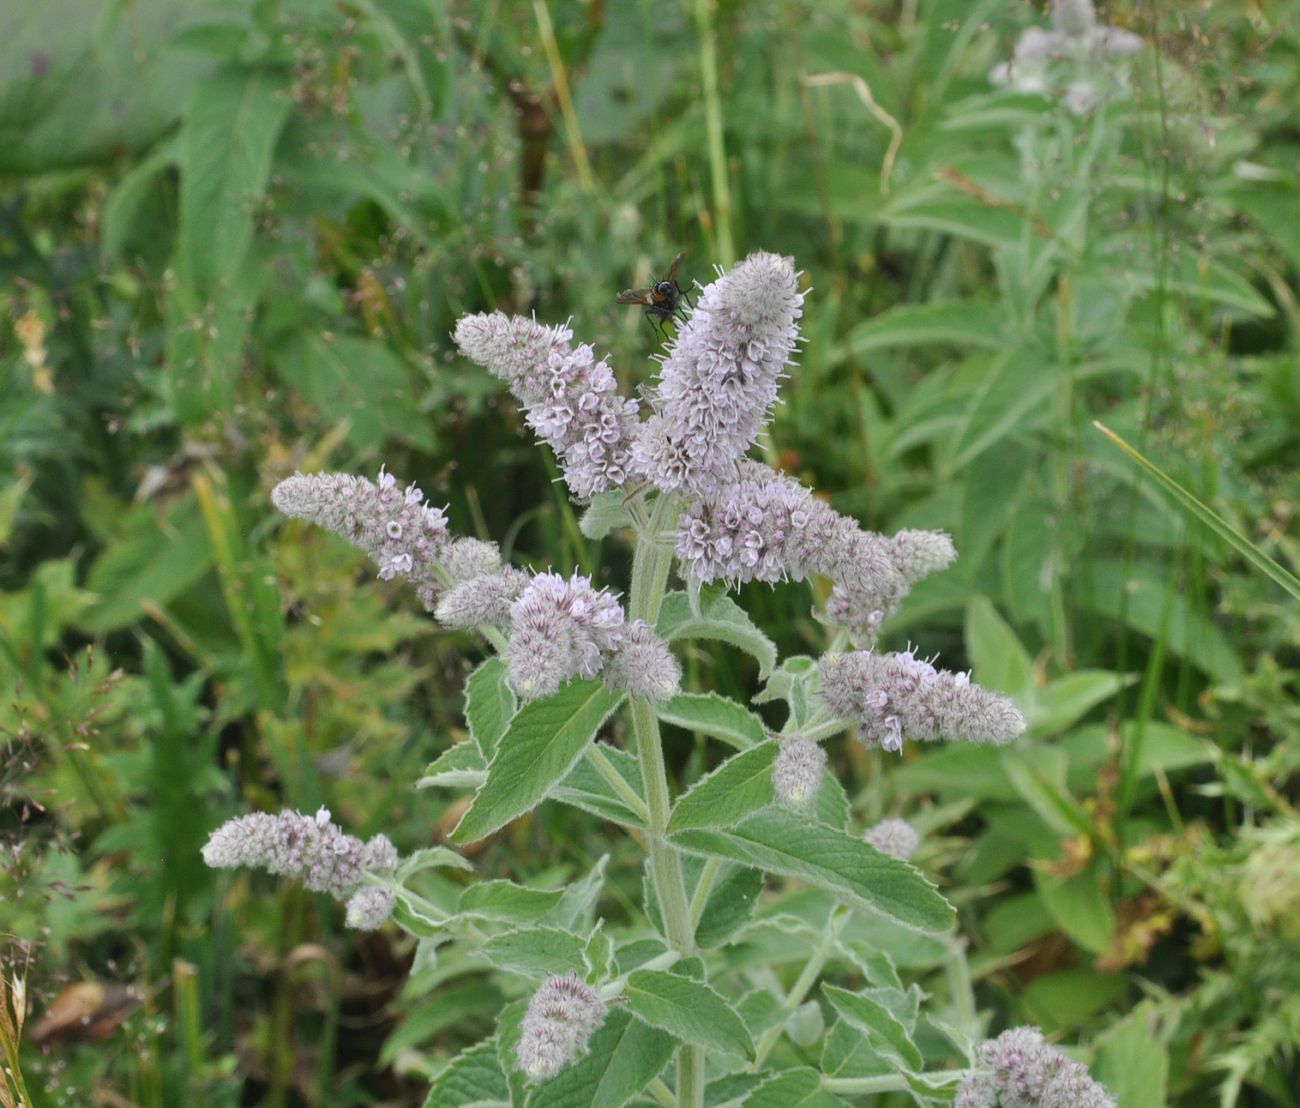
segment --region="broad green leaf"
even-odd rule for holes
[[[1017,246],[1022,233],[1023,221],[1019,214],[1005,207],[982,203],[978,200],[949,190],[920,188],[908,190],[879,214],[881,222],[894,227],[931,230],[964,238],[993,247]]]
[[[530,1088],[527,1076],[518,1069],[517,1050],[522,1033],[522,1023],[529,1004],[528,999],[521,999],[503,1007],[497,1016],[496,1029],[496,1038],[498,1062],[509,1086],[509,1104],[514,1108],[521,1108],[526,1102]]]
[[[877,1045],[895,1057],[908,1069],[914,1072],[921,1071],[924,1063],[920,1052],[911,1039],[906,1028],[890,1010],[870,996],[849,991],[829,984],[823,984],[822,991],[842,1019],[871,1036]]]
[[[707,1047],[713,1050],[748,1058],[753,1056],[753,1044],[743,1022],[730,1005],[708,985],[671,973],[652,970],[637,970],[628,976],[625,995],[629,1010],[643,1021],[669,1033],[682,1041]]]
[[[406,1009],[402,1022],[388,1035],[379,1053],[378,1065],[386,1069],[399,1055],[431,1042],[445,1029],[482,1025],[501,1005],[501,994],[487,981],[467,980],[442,987],[435,994],[423,997]]]
[[[486,776],[486,765],[482,754],[473,742],[461,742],[451,747],[426,767],[424,774],[416,782],[416,788],[474,789],[480,787]]]
[[[1117,1103],[1125,1108],[1166,1108],[1168,1078],[1170,1066],[1167,1048],[1156,1033],[1159,1017],[1151,1001],[1145,1001],[1122,1020],[1107,1030],[1099,1039],[1096,1061],[1092,1068],[1093,1075],[1103,1084]]]
[[[582,878],[568,883],[559,902],[540,922],[583,933],[589,932],[596,901],[605,883],[609,854],[598,857]]]
[[[775,645],[752,621],[742,608],[725,594],[712,595],[702,602],[702,609],[698,616],[691,611],[689,598],[684,592],[672,592],[665,597],[657,625],[657,632],[668,641],[684,639],[715,639],[737,647],[749,653],[759,661],[761,677],[766,678],[776,664],[777,657]]]
[[[573,768],[602,725],[622,701],[622,695],[596,681],[573,681],[551,696],[529,703],[514,716],[488,767],[488,776],[451,836],[456,842],[472,842],[482,838],[536,806]]]
[[[1091,868],[1066,878],[1056,877],[1039,869],[1034,870],[1034,886],[1059,928],[1092,954],[1100,955],[1109,949],[1114,939],[1115,917],[1099,874]]]
[[[1027,756],[1025,750],[1002,751],[1002,768],[1015,790],[1047,826],[1060,835],[1093,837],[1095,833],[1088,813],[1070,796],[1066,783],[1067,762],[1064,752],[1057,748],[1042,748]]]
[[[591,982],[603,982],[616,975],[617,971],[615,962],[613,941],[603,926],[603,921],[599,921],[588,938],[584,950],[584,957],[587,967],[587,980]]]
[[[996,303],[959,302],[906,304],[894,308],[850,330],[831,358],[853,356],[877,349],[942,343],[998,349],[1004,346],[1002,311]]]
[[[821,1088],[821,1075],[809,1068],[798,1068],[789,1070],[765,1082],[744,1100],[744,1108],[842,1108],[846,1102]]]
[[[666,1066],[677,1050],[678,1042],[672,1036],[633,1017],[620,1007],[611,1010],[603,1026],[591,1039],[588,1053],[554,1077],[532,1089],[527,1100],[527,1108],[622,1108],[640,1093]]]
[[[985,596],[974,596],[967,605],[965,625],[965,642],[977,682],[987,688],[1014,697],[1019,697],[1031,691],[1034,683],[1034,662],[1014,632]]]
[[[584,941],[570,932],[551,927],[530,927],[505,932],[492,936],[480,948],[481,956],[498,968],[532,978],[544,978],[549,975],[561,975],[571,972],[581,975],[585,972]]]
[[[418,850],[403,858],[394,873],[394,880],[399,884],[403,883],[411,876],[426,869],[437,868],[449,868],[472,872],[474,865],[461,855],[445,847],[438,846]]]
[[[1236,550],[1259,572],[1268,577],[1285,590],[1295,599],[1300,600],[1300,579],[1270,557],[1253,542],[1234,528],[1207,505],[1113,432],[1098,422],[1093,424],[1099,430],[1161,485],[1187,513]]]
[[[1101,670],[1076,670],[1053,680],[1044,687],[1035,689],[1027,701],[1022,702],[1030,735],[1045,736],[1058,734],[1068,729],[1097,705],[1108,700],[1139,678],[1136,674],[1127,675]]]
[[[508,668],[503,659],[494,656],[483,662],[470,674],[465,684],[466,709],[465,714],[472,737],[486,760],[491,758],[517,709],[517,701],[508,681]]]
[[[795,728],[802,726],[816,711],[811,691],[817,679],[817,660],[807,656],[800,655],[786,658],[769,677],[764,687],[753,699],[754,703],[766,703],[782,699],[788,704],[790,712],[790,725]]]
[[[626,797],[594,767],[593,760],[597,752],[611,765],[626,784],[628,789],[638,797],[643,795],[643,785],[639,763],[634,756],[605,742],[593,745],[563,780],[550,792],[550,798],[575,807],[625,827],[644,828],[644,821],[629,805]]]
[[[1123,972],[1105,976],[1087,967],[1057,971],[1035,979],[1021,991],[1018,999],[1023,1019],[1040,1027],[1048,1035],[1059,1034],[1081,1026],[1092,1016],[1109,1005],[1121,1001],[1129,989],[1128,977]]]
[[[984,451],[1010,434],[1023,430],[1028,419],[1041,413],[1054,384],[1053,371],[1045,353],[1033,347],[1014,347],[996,359],[993,370],[985,377],[972,402],[968,403],[966,416],[953,442],[950,459],[943,468],[951,472],[960,472]]]
[[[772,802],[774,796],[772,768],[780,748],[776,742],[766,741],[761,744],[732,756],[707,776],[694,784],[674,805],[667,828],[669,834],[694,828],[726,826],[734,823]]]
[[[102,207],[100,244],[104,257],[115,260],[120,258],[142,207],[158,187],[158,177],[175,166],[177,155],[175,141],[168,141],[146,158],[139,162],[113,187]]]
[[[620,489],[598,494],[583,513],[579,522],[579,528],[584,536],[593,541],[601,540],[613,530],[633,526],[633,520],[626,503],[627,495]]]
[[[464,1051],[445,1066],[433,1080],[423,1108],[470,1108],[492,1104],[509,1104],[510,1091],[498,1060],[495,1039],[489,1039]]]
[[[759,870],[748,867],[727,865],[721,878],[716,881],[702,911],[695,935],[696,944],[703,950],[713,949],[725,944],[738,929],[751,919],[764,885],[764,874]]]
[[[857,1078],[883,1076],[894,1072],[894,1066],[883,1058],[871,1039],[857,1027],[842,1019],[836,1018],[824,1040],[820,1062],[823,1073],[828,1077]]]
[[[506,880],[478,881],[465,889],[459,900],[458,910],[461,914],[522,924],[532,922],[557,905],[563,896],[563,890],[542,890],[525,887]]]
[[[682,693],[656,709],[660,721],[723,740],[740,750],[763,742],[766,737],[766,729],[761,719],[745,707],[716,693]]]
[[[920,872],[906,863],[883,855],[856,837],[807,820],[775,806],[748,817],[732,829],[694,829],[671,836],[671,841],[688,852],[723,858],[814,884],[867,911],[883,913],[909,928],[939,933],[952,925],[953,909]]]
[[[270,174],[274,148],[293,104],[286,93],[287,76],[270,69],[242,69],[227,67],[199,82],[188,99],[179,138],[178,159],[181,174],[178,255],[179,279],[192,288],[216,292],[221,282],[233,279],[253,241],[255,210],[264,195]]]
[[[868,982],[875,986],[901,990],[902,985],[893,961],[887,953],[859,940],[841,940],[838,944],[845,957],[856,965]]]
[[[1124,278],[1131,288],[1147,291],[1159,289],[1182,293],[1189,297],[1234,308],[1249,315],[1268,317],[1275,314],[1274,307],[1245,280],[1220,262],[1207,257],[1191,255],[1174,261],[1169,272],[1158,274],[1143,271],[1127,272]]]

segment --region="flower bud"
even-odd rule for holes
[[[535,1082],[553,1077],[570,1063],[587,1052],[589,1039],[603,1025],[608,1009],[600,997],[574,973],[563,977],[550,976],[531,999],[521,1026],[521,1035],[516,1051],[517,1067]]]
[[[793,736],[783,739],[773,769],[773,785],[778,800],[787,807],[798,810],[805,810],[812,806],[821,787],[823,772],[827,762],[827,755],[819,745],[802,738]]]
[[[863,840],[881,853],[900,860],[908,860],[914,855],[920,844],[920,835],[910,823],[901,819],[891,818],[879,822],[865,832]]]

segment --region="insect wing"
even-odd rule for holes
[[[678,253],[671,262],[663,278],[664,282],[673,282],[679,269],[687,254],[683,251]]]
[[[616,302],[620,304],[652,304],[652,291],[649,287],[641,289],[629,289],[622,292],[616,297]]]

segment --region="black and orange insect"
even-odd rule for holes
[[[694,308],[687,290],[682,288],[675,278],[686,253],[680,252],[672,261],[662,279],[647,288],[625,290],[618,295],[617,302],[621,304],[635,304],[644,306],[644,315],[663,333],[664,323],[673,318],[683,323],[687,317],[681,307],[681,301]]]

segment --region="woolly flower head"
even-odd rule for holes
[[[797,810],[805,810],[813,804],[820,789],[827,756],[824,750],[817,744],[799,737],[788,737],[781,741],[778,755],[773,768],[773,784],[777,798],[784,806]]]
[[[1092,0],[1055,0],[1052,9],[1053,30],[1029,27],[1018,38],[1011,60],[994,68],[988,77],[992,83],[1019,91],[1059,95],[1067,110],[1076,117],[1088,114],[1100,104],[1123,93],[1127,75],[1123,60],[1141,51],[1144,41],[1137,35],[1117,27],[1098,26]]]
[[[819,664],[820,698],[835,715],[856,721],[860,740],[869,745],[900,753],[905,739],[924,741],[948,739],[997,744],[1009,742],[1024,730],[1025,720],[1013,703],[970,682],[968,676],[938,670],[909,651],[902,653],[856,652],[826,655]]]
[[[205,863],[212,868],[251,867],[299,880],[310,890],[327,892],[339,899],[347,899],[367,872],[386,873],[397,864],[397,852],[387,837],[378,834],[367,843],[344,833],[331,822],[329,810],[322,808],[313,817],[288,810],[277,815],[255,813],[232,819],[213,831],[202,852]]]
[[[377,885],[364,885],[351,895],[347,903],[345,923],[350,928],[363,931],[377,931],[391,916],[396,903],[396,893],[391,887]]]
[[[901,819],[892,818],[880,821],[865,832],[863,840],[881,853],[900,860],[908,860],[914,855],[920,844],[920,835],[910,823]]]
[[[574,973],[563,977],[550,976],[532,997],[521,1025],[521,1034],[516,1053],[517,1067],[535,1082],[551,1078],[587,1051],[590,1038],[604,1023],[608,1009],[600,997]]]
[[[1116,1108],[1116,1104],[1103,1087],[1091,1078],[1086,1068],[1047,1043],[1036,1028],[1022,1027],[1009,1030],[981,1045],[980,1053],[982,1068],[971,1071],[963,1080],[954,1103],[955,1108],[1025,1108]]]
[[[341,473],[305,475],[299,473],[279,483],[270,496],[275,507],[286,516],[303,519],[335,532],[366,552],[379,566],[379,578],[408,577],[416,584],[417,594],[427,609],[432,609],[443,585],[439,561],[447,546],[447,523],[443,511],[427,503],[421,490],[413,484],[401,488],[395,478],[381,468],[377,482]]]
[[[613,372],[604,360],[597,360],[589,344],[572,345],[572,332],[566,327],[544,328],[534,320],[495,314],[462,317],[454,336],[464,354],[507,381],[524,409],[529,426],[555,451],[571,494],[579,502],[623,485],[629,477],[632,441],[639,426],[639,402],[620,396]]]
[[[681,670],[680,665],[666,642],[654,632],[644,620],[636,620],[627,627],[624,637],[616,652],[607,659],[602,678],[608,686],[659,703],[669,700],[680,691]]]
[[[913,584],[947,568],[956,560],[957,553],[950,536],[941,531],[903,530],[892,536],[889,541],[893,562],[908,583]]]
[[[596,590],[589,579],[576,574],[568,581],[556,573],[537,574],[510,609],[510,642],[506,654],[511,682],[524,699],[529,700],[552,693],[571,677],[593,678],[600,673],[609,655],[618,649],[624,638],[624,612],[616,599],[604,590]]]
[[[435,618],[448,627],[471,630],[486,626],[504,627],[509,624],[512,605],[528,586],[530,579],[527,573],[513,566],[506,566],[494,571],[482,573],[462,582],[451,589],[439,600],[435,610]]]
[[[699,303],[677,335],[663,364],[653,399],[653,414],[642,428],[633,448],[633,468],[660,489],[700,495],[736,478],[736,466],[755,441],[778,392],[778,383],[798,341],[803,299],[791,259],[764,252],[752,254],[701,292]]]

